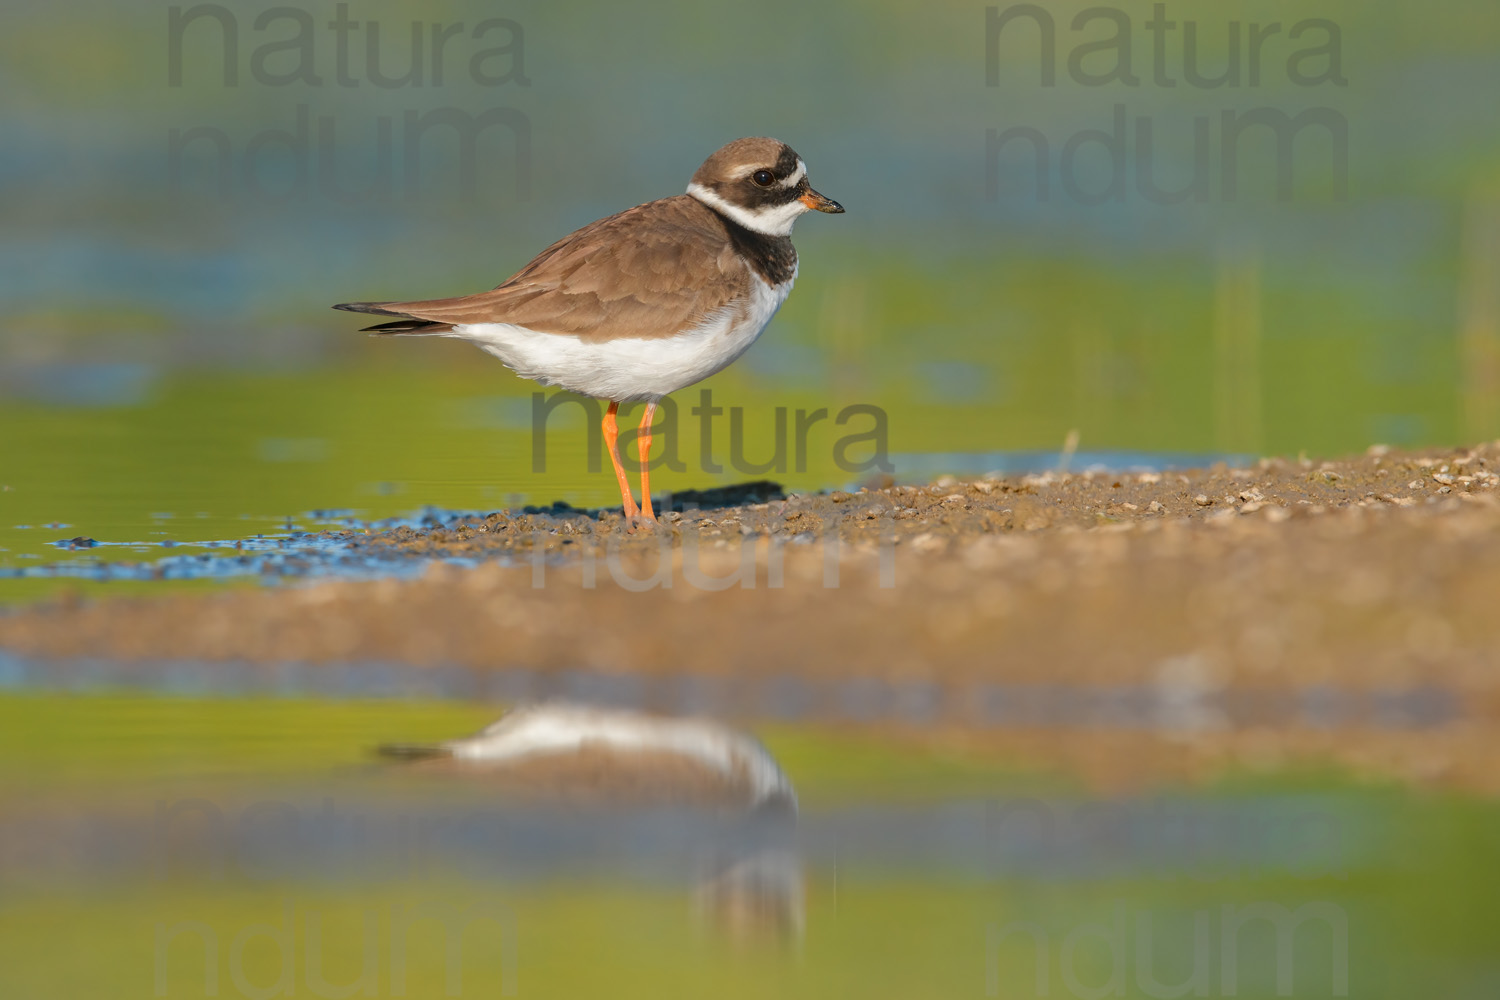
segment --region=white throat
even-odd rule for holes
[[[793,200],[787,204],[768,207],[753,211],[731,204],[706,187],[696,183],[690,183],[686,192],[702,203],[726,216],[747,229],[769,236],[790,236],[795,220],[810,209],[799,200]]]

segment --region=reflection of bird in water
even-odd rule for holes
[[[791,844],[798,804],[790,781],[768,751],[751,736],[711,719],[660,717],[637,712],[561,703],[544,703],[515,709],[474,736],[433,745],[392,744],[379,748],[383,755],[418,760],[454,773],[481,774],[529,797],[593,806],[629,807],[662,806],[702,810],[743,819],[728,844],[717,847],[696,892],[700,912],[735,940],[800,936],[803,917],[803,886],[800,862]]]

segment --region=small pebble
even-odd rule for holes
[[[1198,494],[1193,499],[1195,504],[1202,506],[1209,506],[1213,501],[1205,494]]]

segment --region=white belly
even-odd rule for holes
[[[757,741],[719,722],[703,719],[658,717],[630,711],[554,702],[517,708],[475,736],[442,744],[457,759],[495,764],[579,753],[589,749],[610,751],[620,768],[660,766],[651,759],[665,755],[717,775],[718,779],[744,783],[749,807],[780,798],[795,811],[796,797],[793,786],[774,758]]]
[[[696,329],[670,337],[618,339],[592,342],[573,335],[549,333],[513,325],[493,323],[456,326],[451,336],[469,339],[523,377],[595,398],[621,402],[655,400],[717,373],[741,356],[759,336],[789,294],[796,273],[784,283],[774,287],[752,276],[750,300],[721,310]]]

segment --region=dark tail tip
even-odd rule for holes
[[[389,303],[375,302],[353,302],[332,305],[332,309],[351,312],[384,315],[400,316],[404,314],[394,312],[387,307]]]
[[[416,333],[427,334],[437,334],[451,330],[451,324],[420,319],[403,312],[388,307],[393,303],[363,302],[335,304],[332,308],[337,310],[385,316],[398,317],[394,321],[363,328],[360,332],[369,332],[381,334]]]
[[[452,751],[444,746],[427,744],[393,743],[379,745],[376,749],[377,756],[396,759],[417,760],[452,757]]]

